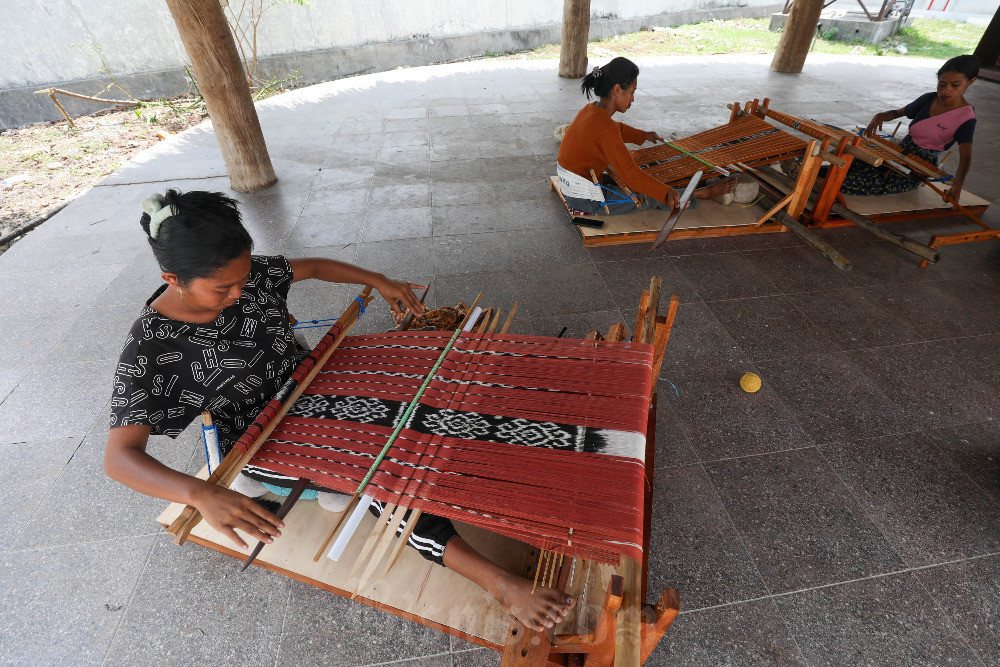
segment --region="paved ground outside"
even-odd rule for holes
[[[912,256],[850,227],[819,232],[855,263],[844,275],[787,234],[671,242],[652,255],[644,245],[586,249],[547,184],[557,149],[551,132],[584,105],[577,83],[556,78],[554,61],[452,64],[353,78],[283,94],[258,106],[280,183],[266,191],[237,195],[260,252],[335,257],[416,282],[432,282],[431,304],[450,304],[485,290],[491,303],[521,302],[515,332],[556,335],[633,322],[637,296],[654,273],[682,300],[661,377],[650,590],[680,589],[683,612],[648,664],[997,664],[1000,660],[1000,422],[1000,242],[944,247],[939,265],[921,270]],[[239,577],[234,561],[193,545],[175,547],[154,520],[165,503],[129,491],[104,476],[102,459],[113,370],[126,329],[160,279],[138,222],[142,198],[168,188],[230,190],[210,123],[148,150],[0,256],[0,463],[5,479],[0,527],[0,661],[7,664],[472,665],[498,664],[497,654],[261,570]],[[644,59],[634,108],[622,119],[641,128],[687,135],[725,122],[727,102],[769,96],[778,109],[844,126],[865,123],[875,112],[900,106],[934,87],[937,61],[811,56],[800,76],[771,73],[768,56]],[[981,113],[967,189],[1000,204],[1000,87],[981,81],[968,94]],[[293,287],[290,306],[301,319],[337,315],[357,289],[307,284]],[[150,450],[168,464],[192,472],[200,468],[199,433],[191,429],[178,439],[155,438]],[[925,240],[934,232],[974,229],[955,219],[900,224],[895,228]],[[364,332],[387,328],[389,316],[376,307],[361,320]],[[745,395],[736,382],[748,370],[764,378],[761,392]],[[1000,206],[985,217],[1000,226]]]

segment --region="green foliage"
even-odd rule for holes
[[[589,42],[588,57],[599,60],[620,55],[631,56],[709,55],[731,53],[774,53],[781,33],[769,31],[769,18],[714,20],[672,27],[658,27]],[[815,41],[811,50],[821,53],[931,58],[944,60],[973,50],[985,31],[985,27],[936,19],[918,18],[895,36],[875,45],[857,40],[847,41],[836,40],[836,29],[824,31]],[[559,57],[559,44],[549,44],[515,55],[486,54],[486,57],[539,59]],[[901,44],[906,45],[908,53],[902,54],[895,49]]]

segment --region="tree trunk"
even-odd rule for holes
[[[820,14],[823,8],[823,0],[795,0],[787,19],[771,65],[771,70],[779,72],[794,73],[801,72],[815,34]]]
[[[586,75],[588,65],[587,50],[590,22],[590,0],[564,0],[564,7],[559,67],[559,76],[565,78],[580,78]]]
[[[246,77],[242,68],[235,43],[219,0],[166,0],[193,68],[199,90],[204,98],[230,179],[233,189],[244,192],[266,188],[277,181],[267,150]]]

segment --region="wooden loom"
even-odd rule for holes
[[[647,656],[678,613],[677,591],[667,590],[656,607],[643,607],[651,498],[645,489],[642,562],[630,567],[627,557],[618,568],[583,559],[538,555],[538,550],[460,523],[461,535],[490,558],[504,566],[536,577],[541,566],[543,579],[574,594],[581,603],[552,636],[532,633],[515,621],[508,629],[509,618],[488,595],[466,580],[429,563],[407,549],[386,576],[360,592],[358,600],[504,652],[504,664],[583,664],[639,664]],[[313,549],[328,523],[314,503],[298,503],[289,515],[282,538],[263,550],[257,564],[348,597],[358,581],[342,562],[313,563],[304,557]],[[659,282],[656,278],[644,294],[636,324],[636,339],[652,343],[655,377],[665,349],[677,303],[674,297],[668,317],[657,317]],[[215,550],[239,557],[214,530],[193,520],[193,513],[173,504],[159,518],[180,540],[186,537]],[[458,612],[433,600],[434,588],[466,592],[479,612],[459,604]],[[649,437],[646,449],[646,471],[652,471],[655,424],[655,394],[647,417]],[[350,309],[324,340],[339,341],[352,323]],[[587,339],[616,341],[624,339],[624,326],[616,325],[604,337],[594,331]],[[329,348],[314,355],[312,368],[317,371],[334,350]],[[485,333],[497,323],[498,315],[484,318],[476,332]],[[306,386],[302,386],[273,414],[284,413]],[[351,543],[344,560],[355,558],[361,546]],[[364,533],[376,523],[370,516],[360,530]],[[269,425],[262,428],[262,442],[275,427]],[[231,476],[224,469],[217,479]],[[317,374],[307,369],[302,378]]]
[[[893,221],[960,213],[982,228],[979,232],[934,235],[928,244],[930,248],[959,243],[1000,239],[1000,229],[992,229],[978,217],[988,206],[988,202],[963,191],[960,201],[948,200],[954,208],[943,207],[940,202],[946,191],[934,183],[951,178],[943,169],[914,155],[903,154],[895,143],[878,136],[866,137],[832,126],[820,124],[776,111],[769,107],[770,100],[748,102],[744,112],[762,119],[769,118],[820,141],[843,160],[844,164],[832,164],[824,177],[816,177],[811,189],[811,208],[807,213],[809,221],[816,226],[829,226],[828,223],[843,220],[848,224],[852,221],[850,212],[858,213],[858,199],[881,199],[885,197],[851,197],[849,202],[839,190],[854,158],[875,166],[885,165],[889,169],[912,174],[935,194],[930,194],[923,188],[918,188],[913,197],[926,202],[926,207],[916,211],[898,211],[869,216],[875,221]],[[919,266],[926,267],[929,260],[925,257]],[[731,105],[735,113],[739,111],[739,104]]]
[[[729,168],[734,163],[758,168],[782,160],[788,134],[765,122],[765,117],[780,122],[812,139],[801,152],[803,167],[792,185],[781,174],[754,173],[765,178],[768,186],[782,190],[764,218],[737,206],[722,206],[710,201],[700,201],[698,210],[688,211],[670,236],[670,240],[793,231],[777,219],[784,215],[811,228],[839,227],[852,224],[920,256],[922,267],[937,259],[936,246],[1000,238],[1000,230],[992,230],[976,216],[986,210],[990,202],[963,190],[958,210],[983,228],[977,232],[935,235],[926,246],[881,227],[880,223],[953,214],[956,210],[941,205],[940,190],[932,183],[946,172],[917,158],[902,157],[886,142],[870,141],[849,133],[768,109],[768,100],[754,100],[742,107],[739,103],[731,104],[730,123],[672,143],[701,158],[718,149],[709,162]],[[907,193],[877,197],[842,196],[838,189],[853,158],[878,165],[888,159],[924,177],[930,186]],[[623,215],[584,215],[569,209],[572,217],[592,218],[601,228],[578,227],[585,246],[611,245],[653,242],[665,217],[663,211],[649,210]],[[704,165],[668,147],[657,146],[632,152],[638,162],[659,170],[664,183],[677,184]],[[781,133],[762,136],[781,139],[769,159],[766,154],[742,149],[751,147],[749,142],[737,142],[723,130],[741,119],[752,119],[763,125],[745,125],[755,135],[765,132],[765,125]],[[721,138],[726,146],[706,145],[703,136]],[[816,235],[801,235],[808,244],[816,246]],[[819,177],[823,161],[831,165],[825,177]],[[550,187],[558,193],[557,181],[550,179]],[[828,248],[823,253],[831,258]]]

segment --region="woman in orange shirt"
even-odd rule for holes
[[[675,189],[656,180],[637,167],[624,143],[640,145],[648,141],[664,141],[656,133],[643,131],[612,119],[613,114],[626,112],[633,103],[639,69],[633,62],[623,57],[617,57],[602,67],[597,67],[582,80],[581,88],[589,100],[593,92],[600,99],[582,108],[568,128],[562,141],[557,159],[557,171],[561,191],[569,207],[588,214],[602,214],[606,205],[610,214],[623,214],[636,211],[636,204],[607,176],[601,186],[593,183],[589,173],[602,174],[610,164],[638,198],[642,209],[657,208],[671,211],[678,204],[679,194]],[[735,187],[735,179],[731,178],[695,191],[695,198],[706,199],[721,196]]]

